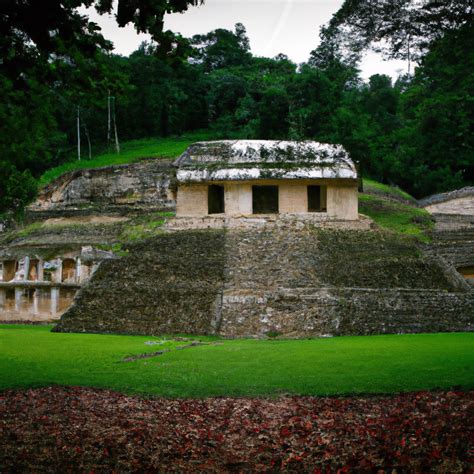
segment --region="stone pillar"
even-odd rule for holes
[[[51,289],[51,313],[52,315],[56,315],[58,311],[59,292],[59,288],[53,287]]]
[[[33,315],[38,315],[39,313],[39,296],[38,294],[39,290],[37,289],[36,288],[33,294],[33,310],[32,308]]]
[[[225,215],[248,215],[252,214],[252,186],[248,184],[234,183],[225,183]]]
[[[76,262],[76,272],[75,279],[76,283],[81,283],[82,277],[82,266],[80,257],[77,257]]]
[[[37,280],[40,281],[44,281],[44,263],[42,259],[39,259],[37,265],[38,274],[37,275]]]
[[[308,213],[308,207],[307,186],[303,185],[283,183],[279,186],[279,213],[297,214]]]
[[[6,304],[6,291],[4,289],[0,289],[0,309],[4,309],[4,308]]]
[[[176,214],[178,217],[185,216],[194,216],[198,217],[208,215],[208,185],[180,185],[177,192],[177,209]]]
[[[63,259],[59,258],[57,260],[57,269],[56,269],[53,281],[56,283],[61,283],[62,281],[62,260]]]
[[[94,262],[90,271],[89,276],[89,277],[93,277],[91,276],[96,272],[99,267],[100,263]]]
[[[28,280],[30,268],[30,259],[27,255],[24,259],[24,276],[23,280],[26,281]]]
[[[15,290],[15,311],[19,312],[21,308],[21,303],[23,296],[23,292],[22,288],[16,287]]]
[[[329,217],[342,220],[358,220],[358,193],[357,186],[327,186],[327,211]]]

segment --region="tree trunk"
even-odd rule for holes
[[[78,104],[77,109],[77,153],[78,161],[82,160],[81,159],[81,144],[80,125],[80,108]]]
[[[120,152],[120,148],[118,136],[116,121],[115,104],[115,97],[112,97],[113,102],[112,113],[113,121],[114,125],[115,145],[116,153],[119,154]]]
[[[108,118],[107,137],[107,146],[110,146],[111,138],[111,102],[110,89],[108,92],[107,102],[108,112]]]
[[[85,133],[88,144],[89,160],[93,159],[92,158],[91,145],[90,137],[87,126],[85,126],[84,129],[85,129]]]

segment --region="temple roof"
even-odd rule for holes
[[[309,179],[322,178],[357,179],[357,171],[348,154],[342,146],[321,143],[313,141],[281,141],[259,140],[224,140],[222,141],[198,142],[190,146],[174,163],[178,168],[177,177],[179,182],[197,182],[212,181],[268,179]]]

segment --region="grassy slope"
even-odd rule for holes
[[[416,199],[412,196],[400,188],[395,186],[391,186],[384,184],[378,182],[364,177],[363,182],[364,192],[370,194],[376,194],[385,195],[394,199],[402,199],[409,202],[416,203]]]
[[[429,213],[425,210],[411,205],[405,204],[388,199],[368,194],[359,194],[359,212],[370,217],[381,227],[401,234],[413,236],[425,242],[430,241],[430,233],[433,227],[433,222]]]
[[[401,234],[413,236],[425,242],[430,241],[430,234],[433,227],[432,219],[429,213],[424,209],[416,207],[416,199],[398,187],[390,186],[368,179],[364,179],[364,193],[359,193],[359,212],[370,217],[381,227]]]
[[[454,386],[473,387],[474,353],[473,349],[474,334],[457,333],[424,335],[374,336],[303,340],[219,340],[217,345],[207,345],[176,350],[176,346],[186,342],[169,342],[164,346],[143,344],[154,337],[50,333],[48,327],[2,325],[0,329],[0,389],[39,386],[54,384],[92,386],[128,392],[174,397],[239,396],[274,395],[285,393],[313,395],[363,393],[386,393],[422,389],[445,388]],[[159,350],[165,347],[173,350],[160,356],[124,363],[119,361],[124,357]],[[212,342],[212,338],[199,338]]]
[[[165,138],[134,140],[125,142],[121,145],[121,154],[107,153],[99,155],[90,160],[84,159],[80,161],[71,161],[47,171],[42,175],[39,182],[40,186],[44,186],[65,173],[73,170],[131,163],[147,158],[174,158],[180,155],[191,143],[209,138],[204,134],[193,134],[191,135],[183,135],[182,137],[166,139]]]

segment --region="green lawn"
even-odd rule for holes
[[[50,333],[50,327],[2,325],[0,329],[0,389],[34,387],[55,384],[101,387],[126,392],[173,397],[248,396],[288,394],[323,395],[330,394],[379,393],[454,387],[472,388],[474,384],[474,334],[463,333],[354,337],[296,340],[222,340],[215,338],[198,338],[209,344],[177,350],[177,346],[186,345],[181,341],[167,342],[161,345],[146,345],[145,341],[161,341],[159,337],[126,336]],[[124,357],[160,350],[171,350],[163,355],[131,362],[120,362]]]

